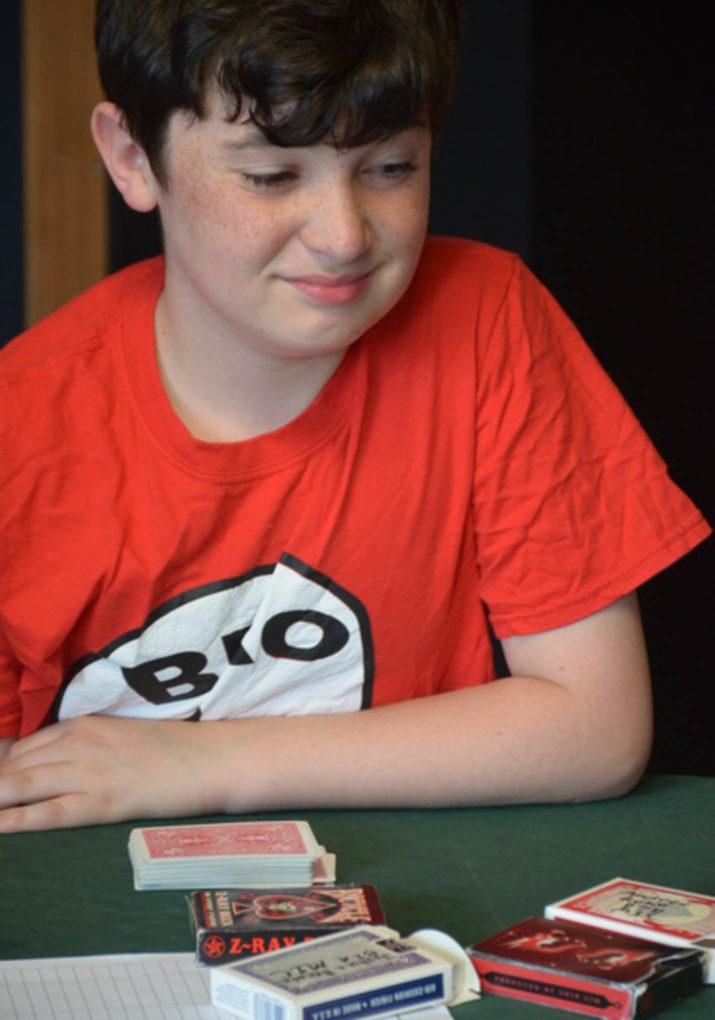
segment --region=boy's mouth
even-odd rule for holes
[[[289,284],[310,300],[321,304],[338,306],[350,303],[360,297],[367,287],[372,274],[372,270],[363,273],[340,276],[332,276],[320,274],[313,274],[291,277],[282,277]]]

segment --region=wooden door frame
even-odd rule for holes
[[[23,175],[23,224],[25,321],[28,326],[107,274],[109,224],[106,175],[89,133],[89,114],[102,95],[96,70],[93,41],[94,0],[21,0]]]

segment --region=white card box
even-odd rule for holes
[[[446,959],[407,942],[389,928],[365,925],[223,967],[213,968],[211,975],[211,999],[213,1005],[244,1020],[369,1020],[450,1002],[454,993],[454,964]]]
[[[705,955],[705,983],[715,984],[715,896],[703,894],[618,877],[546,906],[544,913],[547,918],[567,920],[657,942],[661,944],[701,949]]]

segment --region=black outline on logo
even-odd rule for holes
[[[359,624],[363,657],[363,673],[364,679],[360,710],[371,707],[373,697],[375,664],[373,643],[368,613],[361,601],[326,575],[286,551],[276,564],[259,566],[243,574],[202,585],[173,597],[150,612],[142,625],[129,631],[115,639],[98,652],[88,653],[71,666],[55,695],[48,717],[50,722],[57,722],[65,692],[75,676],[94,662],[107,658],[119,647],[137,638],[151,625],[180,606],[220,591],[239,586],[256,577],[272,574],[278,564],[284,565],[333,594],[353,611]]]

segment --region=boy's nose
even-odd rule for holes
[[[306,218],[300,233],[302,241],[314,254],[327,256],[342,263],[354,261],[365,252],[370,243],[371,233],[367,215],[353,187],[345,183],[337,183],[332,186],[321,189],[306,212]]]

